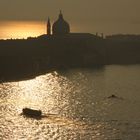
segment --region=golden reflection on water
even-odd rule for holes
[[[55,72],[53,73],[48,74],[45,76],[37,77],[37,78],[30,80],[17,82],[19,83],[15,86],[17,86],[19,90],[20,88],[20,92],[17,96],[15,101],[17,106],[21,107],[19,108],[28,107],[36,109],[40,109],[46,111],[53,110],[51,109],[57,107],[58,101],[58,95],[61,89],[61,87],[59,81],[60,79],[63,80],[63,77],[59,78],[61,77],[58,78],[58,74]]]
[[[126,98],[129,93],[123,92],[119,88],[120,95],[124,96],[126,100],[112,100],[104,97],[109,96],[116,87],[111,89],[112,86],[109,85],[106,95],[105,89],[108,83],[112,83],[112,78],[105,84],[106,79],[104,73],[104,68],[103,71],[90,71],[69,70],[66,72],[53,72],[36,78],[31,80],[17,82],[13,82],[0,84],[0,139],[5,140],[30,139],[30,140],[39,139],[67,139],[78,139],[88,140],[93,139],[97,140],[112,139],[134,139],[131,137],[139,136],[139,121],[136,121],[136,118],[140,119],[138,113],[134,115],[135,112],[138,112],[139,108],[139,102],[131,102]],[[28,107],[36,109],[41,109],[44,115],[48,115],[47,117],[40,120],[29,118],[24,117],[20,115],[23,107]],[[116,78],[116,82],[122,84],[119,79],[123,76],[117,74]],[[129,117],[131,114],[133,115],[132,120],[128,121]],[[131,113],[127,112],[126,108],[130,108]],[[137,89],[137,94],[135,95],[140,95]],[[108,75],[112,74],[109,70]],[[124,83],[129,80],[126,78]],[[139,85],[137,87],[139,90]],[[135,122],[133,124],[133,119]]]
[[[46,23],[42,21],[43,22],[39,21],[0,21],[0,38],[3,39],[9,39],[14,38],[12,39],[20,38],[35,37],[36,37],[42,34],[46,33]]]
[[[89,131],[88,134],[85,130],[89,129],[89,127],[84,121],[81,121],[76,119],[72,119],[68,117],[64,116],[62,116],[59,114],[62,109],[64,111],[65,106],[70,106],[69,101],[68,102],[69,97],[67,92],[71,92],[72,91],[68,89],[70,85],[72,86],[69,80],[65,77],[60,75],[56,72],[54,72],[43,76],[41,76],[31,80],[17,82],[13,82],[11,88],[8,92],[7,99],[5,104],[3,104],[7,106],[7,111],[4,112],[5,116],[4,115],[5,120],[3,126],[5,128],[3,133],[4,133],[3,137],[6,139],[20,139],[24,138],[29,139],[41,139],[39,138],[46,139],[70,139],[73,137],[77,138],[82,138],[82,134],[85,137],[89,135],[93,131]],[[40,109],[49,116],[40,120],[29,119],[25,118],[25,120],[20,114],[23,107],[28,107],[36,109]],[[99,136],[101,131],[97,124],[93,127],[98,130],[95,131],[95,135]],[[10,88],[10,83],[6,83],[5,86]],[[47,113],[52,113],[52,115],[50,115]],[[81,136],[79,137],[79,132]],[[55,113],[55,109],[57,109],[56,111]],[[0,123],[1,125],[1,121],[0,119]],[[93,128],[90,128],[92,130]]]

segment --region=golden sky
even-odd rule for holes
[[[96,32],[96,31],[103,32],[107,34],[116,33],[125,33],[135,33],[140,34],[140,7],[139,9],[140,4],[140,0],[0,0],[0,20],[46,20],[49,15],[52,21],[53,21],[57,18],[60,8],[63,12],[66,19],[76,27],[79,23],[79,27],[80,25],[82,29],[81,32],[85,31],[87,26],[91,26],[90,27],[87,31]]]

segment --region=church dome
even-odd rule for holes
[[[64,35],[70,33],[70,28],[69,24],[65,21],[61,12],[61,10],[59,16],[59,17],[57,21],[55,22],[54,23],[52,29],[53,34],[56,35]]]

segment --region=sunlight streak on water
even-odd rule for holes
[[[0,139],[4,140],[31,139],[29,140],[40,139],[56,139],[72,140],[70,139],[83,140],[87,139],[89,140],[96,139],[94,140],[115,139],[125,139],[129,140],[136,139],[140,136],[140,123],[139,118],[140,114],[138,113],[139,107],[139,103],[137,99],[139,96],[138,92],[139,90],[139,86],[137,83],[140,79],[137,77],[140,75],[135,74],[134,70],[130,68],[126,68],[117,66],[108,66],[108,67],[95,70],[73,70],[54,72],[26,81],[14,82],[0,84]],[[44,115],[48,116],[38,120],[21,116],[22,108],[27,107],[35,109],[41,109]],[[112,100],[106,97],[114,92],[115,90],[115,94],[124,98],[124,100]],[[135,89],[131,89],[127,90],[125,86],[127,85],[131,85],[135,83]],[[135,97],[131,102],[131,91],[135,90]],[[119,71],[120,68],[123,75],[124,79],[120,80],[122,76]],[[115,75],[115,78],[112,86],[112,79]],[[132,81],[127,81],[129,77]],[[124,86],[126,91],[128,92],[124,92]],[[139,67],[135,69],[139,70]],[[134,79],[133,76],[137,76]],[[121,82],[123,82],[123,88]],[[130,110],[126,109],[129,108]]]
[[[59,99],[59,93],[61,96],[61,89],[66,87],[62,87],[60,86],[61,82],[60,84],[61,79],[63,82],[64,78],[59,76],[56,72],[49,74],[48,74],[45,76],[38,77],[34,79],[25,81],[22,81],[14,84],[16,84],[16,90],[19,89],[20,91],[20,92],[16,97],[17,99],[15,100],[15,95],[11,96],[11,98],[10,103],[13,98],[16,103],[18,107],[19,105],[21,108],[26,107],[34,108],[38,109],[42,109],[44,105],[45,112],[47,109],[48,111],[57,106]],[[65,85],[66,86],[66,82]]]

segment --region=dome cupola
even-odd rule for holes
[[[70,27],[68,23],[64,20],[62,12],[60,11],[59,17],[57,21],[55,22],[54,23],[52,29],[53,36],[54,35],[65,35],[70,33]]]

